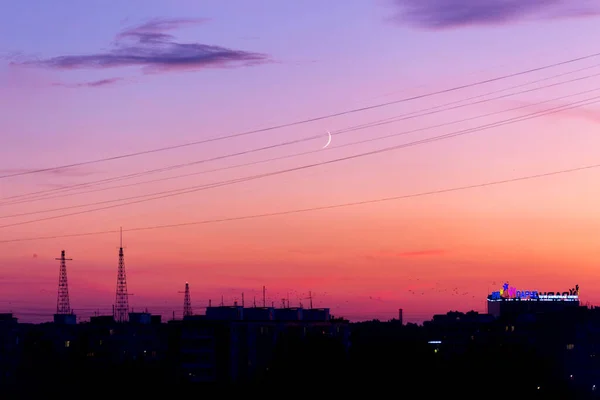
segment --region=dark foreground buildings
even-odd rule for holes
[[[98,382],[105,382],[125,388],[135,387],[138,393],[148,390],[152,392],[164,386],[172,389],[197,387],[230,387],[280,380],[278,366],[287,371],[308,356],[324,368],[346,361],[348,355],[350,334],[348,321],[330,317],[329,309],[275,308],[223,307],[207,307],[206,315],[186,317],[182,320],[161,323],[160,317],[144,313],[130,313],[128,323],[116,323],[112,316],[92,317],[89,323],[72,324],[63,319],[51,323],[35,325],[18,323],[10,314],[0,314],[0,386],[6,390],[35,390],[55,388],[58,382],[68,381],[72,388],[92,385],[99,391],[112,386],[98,386]],[[311,353],[315,349],[320,349],[318,354]],[[294,360],[290,365],[286,365],[287,360]]]
[[[494,309],[498,294],[490,294],[490,314],[452,312],[434,317],[420,326],[399,321],[350,323],[330,317],[328,309],[209,307],[205,316],[189,316],[180,321],[163,322],[157,317],[144,313],[131,313],[127,323],[115,323],[112,317],[96,317],[84,324],[53,323],[37,325],[20,324],[10,315],[0,315],[0,399],[24,399],[58,395],[62,398],[102,397],[113,398],[172,397],[176,395],[199,397],[241,395],[266,398],[299,397],[323,398],[344,396],[378,398],[388,397],[433,399],[442,398],[478,399],[587,399],[598,398],[600,383],[600,309],[581,307],[577,301],[558,302],[558,297],[553,298],[554,306],[541,305],[545,296],[578,296],[578,291],[558,294],[517,292],[510,289],[501,293],[507,306]]]

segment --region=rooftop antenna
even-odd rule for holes
[[[212,301],[213,300],[209,299],[208,307],[212,307]]]
[[[263,308],[266,308],[266,288],[267,287],[263,286],[262,294],[263,298]]]
[[[287,294],[287,308],[290,308],[290,300],[289,291]]]
[[[253,301],[253,307],[256,308],[256,296],[254,296]]]
[[[282,308],[286,308],[286,299],[284,298],[280,299],[282,300]]]
[[[300,300],[303,300],[308,299],[309,301],[310,310],[311,309],[313,309],[313,296],[312,291],[309,291],[309,293],[308,297],[304,298],[300,298]]]
[[[223,308],[224,304],[224,299],[222,294],[221,299],[221,304],[220,304]]]
[[[244,298],[244,294],[242,291],[241,297],[242,307],[246,306],[245,305]]]

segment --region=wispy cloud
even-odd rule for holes
[[[412,24],[422,28],[431,29],[446,29],[462,27],[470,25],[498,25],[513,22],[531,17],[546,18],[565,18],[588,17],[600,15],[600,8],[596,1],[582,0],[394,0],[395,4],[399,9],[398,14],[393,18],[396,22]]]
[[[511,107],[527,107],[527,110],[523,109],[523,113],[538,112],[542,113],[550,109],[565,107],[558,113],[552,114],[548,114],[547,117],[552,118],[564,119],[565,117],[570,118],[576,118],[595,123],[600,123],[600,109],[596,108],[583,106],[580,107],[568,108],[573,106],[566,102],[554,102],[550,105],[540,106],[538,102],[518,100],[506,100],[502,102]]]
[[[388,260],[398,258],[419,257],[434,256],[438,256],[443,255],[448,253],[448,250],[438,249],[426,249],[428,250],[408,251],[404,252],[384,251],[374,254],[366,255],[365,258],[372,260],[379,260],[384,259]]]
[[[61,83],[54,83],[53,86],[57,86],[69,88],[78,88],[87,87],[91,88],[108,86],[116,83],[123,80],[123,78],[109,78],[105,79],[87,82],[77,83],[73,84]]]
[[[34,66],[66,70],[75,69],[101,69],[131,67],[140,67],[147,73],[180,70],[197,70],[210,67],[215,68],[226,68],[262,64],[270,61],[269,56],[265,54],[227,48],[219,46],[196,43],[179,43],[169,32],[182,27],[203,23],[207,19],[156,19],[135,27],[126,29],[117,34],[110,50],[106,52],[78,55],[64,55],[45,59],[24,61],[14,61],[13,64]],[[102,85],[100,80],[97,84]]]
[[[446,253],[446,251],[444,250],[438,249],[435,249],[431,250],[426,250],[416,251],[404,252],[397,254],[397,256],[402,257],[412,257],[431,256],[442,255]]]

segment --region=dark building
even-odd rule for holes
[[[290,349],[314,349],[323,354],[329,348],[336,347],[342,355],[349,349],[349,321],[332,318],[328,308],[317,309],[223,306],[207,308],[205,315],[187,316],[182,320],[161,323],[160,319],[146,312],[128,314],[128,322],[118,322],[111,316],[94,316],[87,322],[73,324],[70,318],[58,318],[54,323],[34,324],[18,324],[11,314],[0,314],[0,385],[13,383],[16,388],[34,381],[39,388],[57,379],[59,374],[67,374],[82,384],[87,384],[89,380],[115,379],[121,373],[126,373],[129,382],[140,381],[187,383],[245,383],[265,381],[272,371],[287,370],[287,366],[281,366],[281,359],[291,359],[297,363],[299,356],[288,357]],[[332,361],[325,354],[320,361],[306,350],[299,350],[314,362],[325,366]],[[327,343],[322,350],[313,344]]]
[[[13,382],[21,357],[22,345],[22,339],[17,318],[14,318],[12,314],[8,313],[0,314],[0,386],[8,384]]]
[[[314,335],[337,339],[347,349],[349,345],[349,326],[347,321],[332,320],[328,309],[276,308],[266,307],[247,308],[236,306],[207,307],[205,316],[187,316],[181,323],[181,344],[180,348],[182,375],[192,382],[246,382],[260,380],[267,372],[273,360],[278,344],[283,340],[304,340]]]

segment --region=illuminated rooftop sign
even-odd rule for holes
[[[558,291],[556,292],[542,292],[534,290],[517,290],[514,286],[510,286],[506,282],[499,291],[492,292],[488,297],[488,300],[494,301],[507,300],[526,300],[549,301],[579,301],[579,286],[577,285],[573,288],[563,292]]]

